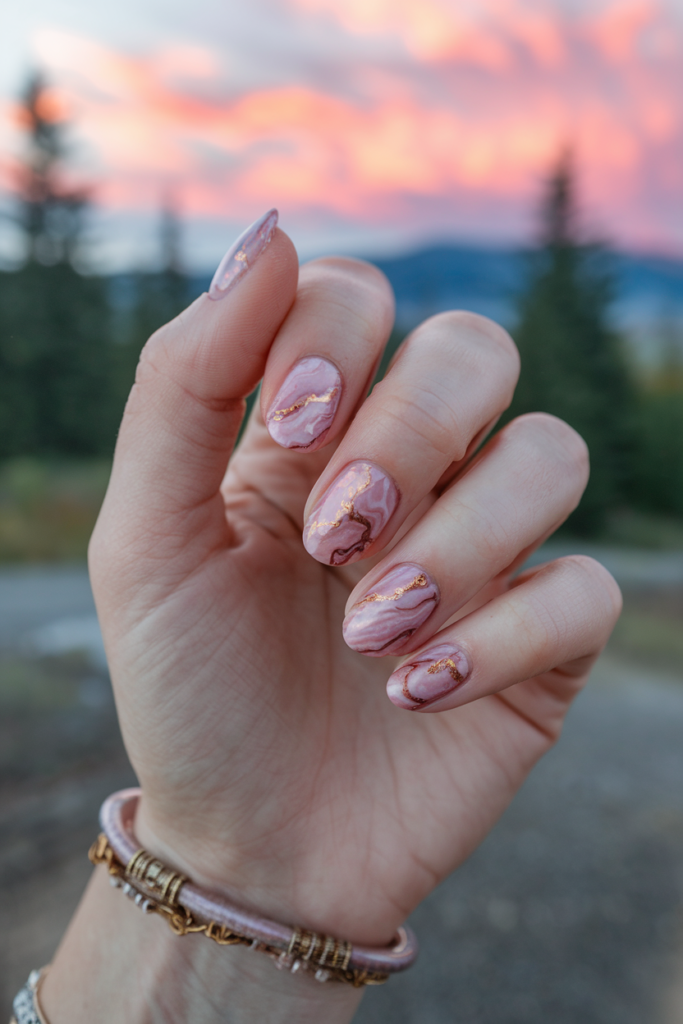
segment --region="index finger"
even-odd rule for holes
[[[244,415],[244,399],[261,379],[271,342],[295,298],[299,263],[291,240],[276,227],[273,210],[244,233],[223,260],[209,294],[203,294],[183,313],[152,336],[144,348],[121,425],[109,488],[91,543],[91,565],[94,570],[120,568],[121,552],[111,551],[123,534],[129,565],[146,580],[149,558],[184,558],[195,565],[200,548],[211,549],[225,540],[227,527],[219,488]]]

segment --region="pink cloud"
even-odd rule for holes
[[[61,32],[42,32],[36,50],[58,84],[89,153],[90,169],[100,177],[99,201],[118,207],[145,208],[156,203],[165,183],[176,183],[188,213],[244,219],[275,202],[293,217],[354,219],[380,225],[421,217],[426,207],[442,210],[444,223],[470,226],[472,210],[483,224],[487,208],[526,209],[560,144],[572,140],[577,148],[588,205],[621,239],[683,245],[683,222],[661,211],[679,206],[680,172],[673,166],[683,137],[683,96],[678,88],[682,31],[674,10],[646,0],[620,0],[585,14],[546,0],[484,0],[476,6],[433,0],[288,0],[292,15],[339,29],[351,47],[355,37],[392,45],[373,62],[366,48],[347,60],[345,87],[337,77],[242,84],[227,77],[219,46],[160,46],[155,53],[127,55],[87,38]]]

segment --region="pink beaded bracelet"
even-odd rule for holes
[[[129,789],[114,794],[105,801],[100,812],[100,821],[103,832],[90,851],[90,859],[95,864],[106,863],[112,884],[119,886],[145,911],[163,914],[176,934],[201,933],[222,945],[242,944],[271,955],[279,968],[288,968],[294,973],[300,969],[313,971],[317,981],[340,980],[357,986],[383,983],[392,974],[406,969],[414,963],[418,950],[416,937],[407,925],[400,927],[392,945],[380,948],[360,946],[300,928],[280,924],[232,904],[223,897],[200,888],[141,848],[133,833],[134,816],[141,793],[140,789]]]

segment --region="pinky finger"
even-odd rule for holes
[[[415,653],[390,676],[386,692],[394,705],[408,710],[442,712],[468,703],[559,668],[565,689],[576,690],[606,643],[621,610],[621,595],[616,582],[602,565],[587,556],[569,556],[521,575],[510,590],[434,636],[428,647]]]

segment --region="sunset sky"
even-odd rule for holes
[[[155,257],[155,223],[164,195],[173,195],[185,223],[185,258],[194,269],[208,269],[239,230],[273,204],[304,255],[332,248],[369,254],[388,253],[436,239],[518,243],[530,237],[540,184],[560,146],[570,142],[576,151],[586,223],[621,246],[683,255],[683,0],[327,0],[122,0],[105,6],[84,0],[28,0],[3,16],[0,28],[0,187],[7,194],[20,141],[15,98],[30,67],[42,66],[55,84],[54,110],[73,120],[74,176],[92,183],[100,214],[97,230],[99,251],[108,266],[143,265]]]

